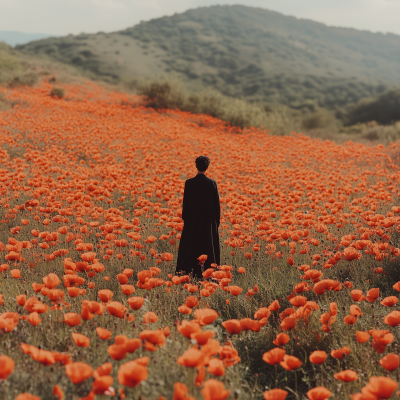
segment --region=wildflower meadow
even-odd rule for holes
[[[400,216],[400,145],[363,145],[351,142],[340,145],[294,133],[289,136],[275,136],[265,130],[230,128],[226,123],[209,116],[169,110],[158,112],[141,106],[140,98],[102,88],[93,84],[63,85],[64,97],[51,96],[52,86],[45,82],[34,88],[0,88],[0,94],[14,106],[0,114],[0,398],[5,400],[92,399],[190,400],[259,399],[273,400],[296,399],[324,400],[328,398],[362,400],[398,398],[399,366]],[[204,153],[212,160],[207,174],[217,181],[221,206],[221,264],[205,270],[201,281],[175,275],[176,258],[183,225],[181,217],[184,181],[196,174],[194,159]],[[207,255],[198,254],[200,266]]]

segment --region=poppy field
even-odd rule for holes
[[[161,113],[141,106],[140,99],[90,84],[62,86],[66,94],[62,99],[50,97],[51,85],[45,82],[34,88],[0,88],[0,94],[15,106],[0,114],[0,396],[1,400],[94,399],[190,400],[257,399],[275,400],[292,399],[324,400],[329,398],[363,400],[398,398],[400,336],[399,331],[400,252],[399,145],[363,145],[351,142],[340,145],[295,134],[278,138],[260,129],[235,129],[210,116],[167,110]],[[176,258],[183,225],[181,215],[184,181],[196,174],[194,159],[203,153],[212,159],[207,175],[217,180],[221,205],[221,264],[205,270],[201,281],[175,275]],[[207,255],[198,254],[200,266]]]

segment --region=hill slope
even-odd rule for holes
[[[335,109],[357,101],[361,98],[379,93],[389,87],[400,83],[400,36],[333,27],[307,20],[303,20],[262,9],[242,6],[214,6],[191,10],[181,14],[152,20],[122,31],[108,34],[102,33],[45,39],[17,47],[26,52],[44,54],[65,63],[71,63],[99,77],[114,81],[122,80],[129,81],[142,77],[171,72],[177,73],[193,90],[210,85],[226,95],[257,101],[285,104],[295,108],[315,105]]]

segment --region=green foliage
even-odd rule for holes
[[[346,121],[347,125],[353,125],[359,123],[363,123],[371,121],[375,121],[383,125],[391,124],[396,121],[400,121],[400,88],[389,90],[374,98],[369,98],[363,99],[349,111]]]
[[[302,128],[306,130],[312,130],[324,128],[337,128],[338,121],[332,113],[325,109],[320,108],[315,111],[306,115],[302,121]]]
[[[293,122],[287,112],[280,110],[267,110],[255,104],[252,104],[244,100],[227,97],[216,91],[211,89],[206,89],[198,93],[188,94],[177,81],[172,79],[161,78],[157,80],[144,81],[136,84],[138,94],[144,97],[145,106],[158,110],[167,109],[178,109],[196,114],[205,114],[222,120],[228,122],[231,126],[235,126],[241,128],[252,127],[264,127],[269,129],[275,134],[288,134],[294,129]]]
[[[300,110],[313,110],[322,107],[339,112],[349,104],[356,103],[362,98],[380,94],[400,79],[399,36],[378,34],[341,28],[333,28],[307,20],[302,20],[266,10],[241,6],[216,6],[195,9],[169,17],[155,19],[116,33],[69,36],[61,38],[51,38],[33,42],[17,48],[32,54],[41,54],[61,62],[74,65],[94,77],[99,77],[107,81],[116,82],[171,73],[176,73],[188,89],[194,91],[211,88],[229,97],[242,98],[255,103],[276,103]]]
[[[12,54],[12,49],[4,43],[0,41],[0,74],[7,72],[18,70],[21,68],[20,62],[19,62],[18,58],[13,55]]]
[[[12,77],[8,82],[8,87],[13,88],[21,86],[26,86],[31,87],[38,83],[39,79],[39,77],[36,73],[32,72],[27,72],[29,73],[24,73],[18,74]]]
[[[63,88],[59,88],[53,87],[50,93],[50,96],[55,97],[59,99],[63,98],[65,94],[65,90]]]

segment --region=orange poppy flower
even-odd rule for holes
[[[290,316],[284,318],[280,325],[281,330],[286,331],[288,331],[294,328],[296,324],[296,319]]]
[[[201,345],[205,345],[208,341],[210,339],[215,336],[215,332],[213,331],[204,331],[200,332],[191,333],[190,338],[196,340],[197,344]]]
[[[365,300],[365,296],[364,296],[362,291],[360,290],[355,289],[351,291],[351,294],[353,301],[361,301]]]
[[[274,300],[268,307],[269,310],[272,311],[278,311],[280,307],[278,300]]]
[[[122,318],[126,315],[127,311],[127,308],[123,306],[123,304],[119,302],[115,301],[114,301],[107,303],[106,307],[109,314],[118,318]]]
[[[61,282],[61,281],[58,276],[54,273],[50,273],[50,274],[46,276],[43,278],[43,282],[46,287],[50,289],[52,289],[58,286]]]
[[[250,330],[254,332],[259,332],[261,328],[260,322],[256,320],[253,320],[249,318],[245,318],[240,320],[240,324],[243,330]]]
[[[398,300],[399,299],[395,296],[391,296],[384,298],[381,302],[382,305],[389,307],[391,307],[397,304]]]
[[[327,355],[325,351],[314,351],[314,352],[310,354],[309,358],[312,363],[315,364],[322,364],[325,362]]]
[[[142,307],[144,302],[144,298],[142,297],[137,296],[135,297],[131,297],[127,299],[129,307],[133,310],[137,310],[141,308]]]
[[[206,371],[215,376],[224,376],[225,374],[225,370],[223,362],[221,360],[214,358],[212,358],[209,362],[207,369],[208,370]]]
[[[363,316],[363,314],[359,307],[356,305],[351,305],[350,308],[350,314],[353,316]]]
[[[26,302],[26,295],[22,294],[19,295],[14,298],[16,299],[19,306],[24,306]]]
[[[66,313],[64,316],[64,322],[69,326],[73,327],[81,324],[81,317],[76,313]]]
[[[0,355],[0,379],[4,380],[8,378],[13,372],[15,367],[15,363],[13,359],[8,356],[4,355]]]
[[[392,379],[388,377],[377,377],[371,376],[368,383],[364,388],[365,392],[373,395],[378,398],[385,399],[389,399],[397,388],[398,384]]]
[[[395,327],[399,325],[400,325],[400,312],[398,311],[393,311],[384,317],[384,323],[391,326],[391,327]]]
[[[142,365],[136,359],[135,361],[131,361],[121,365],[118,371],[118,380],[120,384],[132,388],[140,384],[140,382],[147,379],[148,375],[148,371],[146,366]]]
[[[356,338],[359,343],[363,343],[369,340],[370,338],[370,334],[368,332],[358,331],[356,333]]]
[[[343,347],[343,348],[331,351],[331,356],[338,359],[341,359],[345,357],[350,354],[351,351],[349,347]]]
[[[289,300],[291,304],[295,307],[300,307],[305,305],[307,301],[307,298],[303,296],[295,296]]]
[[[207,325],[212,323],[218,318],[218,314],[215,310],[209,309],[197,309],[194,313],[195,318],[199,321],[201,325]]]
[[[330,398],[332,394],[329,390],[322,386],[309,390],[307,393],[307,397],[311,400],[324,400]]]
[[[111,290],[107,289],[103,289],[103,290],[98,291],[98,296],[102,302],[106,303],[110,301],[110,300],[113,296],[113,292]]]
[[[236,296],[237,296],[244,290],[241,287],[237,286],[228,286],[228,289],[231,295]]]
[[[71,381],[72,383],[77,384],[78,384],[89,378],[93,375],[93,370],[91,366],[85,363],[81,362],[74,362],[76,363],[71,363],[66,365],[65,367],[65,371],[68,377]]]
[[[124,295],[130,295],[134,293],[135,293],[135,289],[133,285],[121,285],[121,289]]]
[[[230,390],[225,390],[224,384],[221,382],[217,380],[213,379],[208,379],[210,380],[205,381],[201,390],[201,392],[204,398],[204,400],[224,400],[228,398],[230,394]]]
[[[34,313],[30,313],[27,319],[27,320],[32,326],[36,326],[42,322],[42,320],[40,318],[38,313],[36,312],[32,312]]]
[[[284,357],[286,353],[285,349],[275,348],[263,354],[262,359],[267,363],[271,365],[273,365],[278,364],[284,360]]]
[[[178,311],[182,314],[186,314],[189,315],[191,314],[193,310],[185,305],[183,305],[178,307]]]
[[[302,362],[296,357],[288,355],[285,354],[283,359],[284,360],[280,362],[280,365],[285,369],[290,371],[299,368],[302,364]]]
[[[280,389],[273,389],[271,390],[265,391],[263,394],[265,400],[285,400],[288,394],[288,392],[284,390]]]
[[[126,347],[127,346],[123,345],[114,344],[109,346],[108,347],[107,351],[113,360],[117,360],[118,361],[124,359],[127,353]]]
[[[282,346],[288,343],[290,339],[289,335],[288,335],[284,333],[279,333],[276,337],[274,341],[272,342],[277,346]]]
[[[150,311],[150,312],[143,314],[143,323],[146,324],[150,323],[154,323],[158,321],[158,317],[155,313]]]
[[[368,302],[374,302],[379,296],[379,288],[373,288],[368,291],[367,296],[366,298]]]
[[[269,317],[271,314],[271,310],[265,307],[262,307],[256,311],[254,315],[254,319],[258,319],[269,318]]]
[[[399,366],[399,356],[395,354],[391,353],[390,353],[385,356],[379,361],[380,365],[387,370],[390,371],[397,369]]]
[[[347,315],[349,316],[345,316],[344,319],[345,324],[350,325],[352,325],[356,323],[357,322],[357,318],[353,315]]]
[[[67,288],[68,294],[71,297],[76,297],[80,295],[80,289],[77,287],[69,287]]]
[[[12,277],[16,279],[20,279],[21,277],[21,270],[17,269],[14,269],[10,271]]]
[[[199,301],[197,297],[195,296],[189,296],[188,298],[187,296],[185,303],[187,307],[192,309],[193,308],[197,307],[199,305]]]
[[[231,334],[239,334],[241,333],[243,329],[241,324],[239,320],[232,319],[234,320],[229,320],[222,322],[222,326]]]
[[[178,357],[177,362],[180,365],[187,367],[196,367],[207,364],[207,358],[205,354],[201,351],[197,349],[193,348],[186,350],[182,355]]]
[[[351,370],[347,370],[334,374],[334,378],[338,380],[340,380],[344,382],[350,382],[354,381],[358,379],[358,375],[355,371]]]
[[[87,336],[77,333],[72,333],[72,336],[74,341],[77,346],[82,347],[90,347],[90,340]]]
[[[174,383],[174,387],[173,400],[195,400],[194,398],[189,396],[189,392],[187,386],[184,384],[179,382],[175,382],[177,383]]]
[[[41,400],[39,396],[31,395],[30,393],[26,392],[21,394],[20,394],[14,399],[17,400]]]
[[[52,392],[53,396],[57,398],[57,400],[63,400],[64,396],[64,393],[59,385],[55,385]]]
[[[104,376],[100,376],[94,380],[92,387],[92,393],[97,394],[106,394],[110,393],[109,390],[114,380],[114,378],[110,376],[106,375]]]

